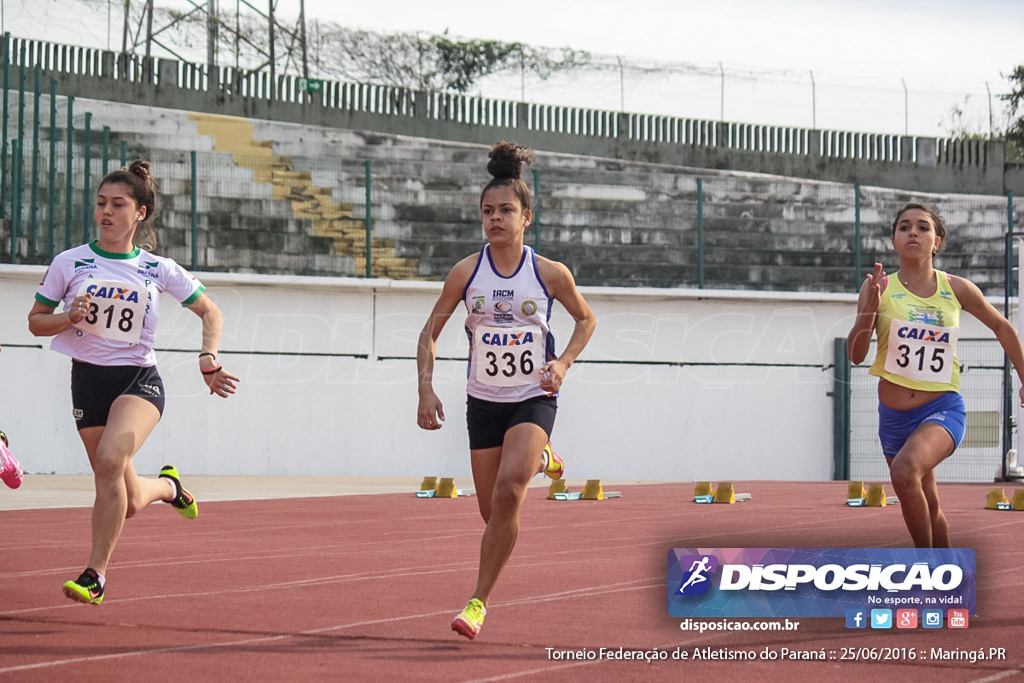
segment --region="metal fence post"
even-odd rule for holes
[[[1003,358],[1003,406],[1002,453],[1001,464],[1003,481],[1007,478],[1008,472],[1007,468],[1006,455],[1013,446],[1013,421],[1015,400],[1013,388],[1013,380],[1012,367],[1008,357],[1004,351]],[[1007,226],[1004,245],[1005,259],[1004,314],[1007,319],[1011,318],[1009,301],[1013,291],[1013,239],[1014,235],[1013,204],[1013,190],[1007,190]],[[1018,314],[1020,314],[1020,305],[1018,301]]]
[[[10,33],[4,33],[2,43],[3,99],[2,124],[2,152],[0,152],[0,218],[6,217],[8,170],[7,155],[8,147],[8,127],[9,93]]]
[[[534,250],[539,254],[541,249],[541,220],[540,189],[540,176],[538,170],[533,170],[534,200],[535,207],[534,210]]]
[[[65,249],[71,249],[73,214],[73,182],[72,178],[73,168],[73,108],[74,98],[69,96],[67,100],[67,116],[66,139],[66,180],[65,199],[66,203],[65,210]]]
[[[92,200],[90,191],[91,151],[91,122],[92,116],[91,112],[86,112],[85,119],[83,192],[82,234],[83,242],[88,242],[90,235],[90,213],[89,208],[92,204]]]
[[[41,68],[38,63],[34,69],[33,96],[33,133],[30,202],[30,237],[29,252],[30,256],[36,256],[38,252],[37,236],[38,230],[37,225],[38,211],[37,207],[39,187],[38,171],[39,163],[39,153],[40,113],[39,109]]]
[[[371,240],[372,236],[372,186],[371,161],[367,160],[365,163],[365,243],[365,276],[369,279],[372,275],[372,268],[371,264],[372,250]]]
[[[111,130],[109,126],[104,125],[102,131],[102,149],[101,176],[105,177],[109,170],[109,154],[110,136]]]
[[[191,270],[197,269],[198,249],[197,241],[198,237],[197,206],[197,154],[195,150],[190,151],[191,171]]]
[[[21,139],[16,139],[12,141],[12,197],[11,202],[12,206],[11,213],[11,263],[15,265],[18,261],[17,256],[17,242],[20,230],[20,217],[21,213],[20,198],[21,190],[20,175]]]
[[[56,251],[55,236],[56,184],[56,117],[57,113],[56,98],[56,88],[57,84],[55,80],[50,80],[50,115],[49,148],[50,152],[49,165],[48,200],[48,233],[49,237],[48,252],[49,259],[51,261]]]
[[[833,389],[829,394],[833,399],[833,480],[841,480],[850,479],[850,425],[851,369],[847,354],[847,340],[843,338],[835,338],[833,356]]]
[[[701,178],[697,178],[697,245],[698,267],[698,288],[703,289],[705,284],[704,265],[704,233],[703,210],[703,183]]]
[[[20,161],[24,155],[24,144],[25,84],[24,64],[25,60],[25,48],[23,42],[19,51],[20,60],[18,66],[18,94],[17,123],[18,155],[14,155],[14,151],[12,148],[12,170],[14,177],[12,184],[12,195],[14,187],[18,186],[19,196],[12,197],[12,217],[17,216],[13,204],[16,203],[20,205],[21,200],[20,191],[24,180],[17,175],[22,171],[14,161],[16,156]]]
[[[855,275],[854,280],[855,286],[859,286],[861,279],[864,275],[862,268],[861,201],[861,189],[859,184],[854,184],[855,200],[855,234],[854,238],[855,242]]]

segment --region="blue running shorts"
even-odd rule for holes
[[[962,395],[956,392],[949,392],[917,408],[904,411],[892,409],[880,403],[878,408],[879,418],[879,436],[884,456],[890,460],[895,457],[911,435],[920,425],[931,422],[942,426],[950,435],[954,442],[954,450],[963,441],[966,425],[966,410]]]

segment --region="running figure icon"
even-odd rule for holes
[[[683,593],[689,586],[709,581],[705,574],[712,569],[708,566],[710,557],[704,556],[698,561],[694,561],[691,565],[689,569],[690,574],[686,581],[679,587],[679,592]]]

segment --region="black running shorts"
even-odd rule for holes
[[[514,403],[502,403],[489,401],[467,396],[467,425],[469,434],[470,450],[476,450],[503,446],[505,433],[513,426],[523,423],[531,423],[540,426],[550,438],[554,425],[557,408],[557,398],[545,395]]]
[[[73,359],[71,378],[73,412],[78,429],[106,425],[109,412],[114,400],[123,395],[139,396],[153,404],[162,415],[165,403],[164,386],[156,366],[143,367],[133,366],[99,366]]]

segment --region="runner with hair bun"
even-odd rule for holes
[[[169,503],[187,520],[198,515],[196,500],[182,485],[176,468],[167,464],[156,479],[138,477],[132,459],[160,420],[166,399],[153,348],[161,292],[167,292],[202,319],[202,345],[198,354],[198,369],[210,392],[224,398],[234,393],[239,378],[226,372],[217,360],[223,316],[198,280],[172,260],[152,253],[157,239],[151,225],[156,209],[156,186],[147,161],[136,160],[128,167],[109,173],[100,183],[93,212],[99,239],[57,254],[38,288],[27,323],[35,336],[52,336],[51,349],[72,357],[71,386],[74,419],[94,473],[96,495],[92,513],[92,548],[88,565],[78,579],[65,582],[62,590],[69,599],[98,606],[103,600],[107,566],[126,519],[157,500]]]
[[[420,335],[417,356],[419,396],[417,422],[425,430],[438,430],[445,418],[442,404],[431,384],[438,336],[460,302],[468,309],[465,327],[470,343],[467,389],[467,421],[472,471],[480,513],[486,525],[482,539],[477,584],[470,602],[452,622],[452,629],[471,640],[479,634],[493,588],[514,547],[519,529],[519,513],[530,479],[542,471],[552,478],[560,478],[564,470],[561,460],[551,451],[549,438],[554,425],[558,392],[568,370],[590,339],[596,324],[595,316],[579,292],[571,273],[564,265],[538,255],[524,243],[524,231],[533,218],[531,193],[521,178],[522,166],[532,161],[534,151],[515,143],[501,142],[491,147],[487,169],[493,178],[483,190],[480,203],[483,226],[488,242],[480,251],[459,261],[452,269]],[[556,354],[554,338],[549,327],[552,301],[558,301],[576,322],[571,336],[561,354]]]

